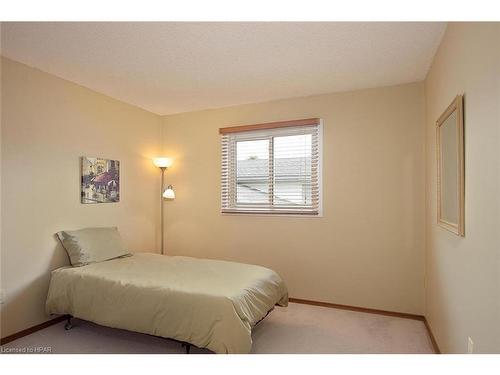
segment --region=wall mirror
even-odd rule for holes
[[[444,228],[460,236],[464,236],[464,190],[465,186],[464,179],[464,132],[463,109],[463,95],[458,95],[436,122],[437,140],[437,215],[438,224]]]

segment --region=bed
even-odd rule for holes
[[[63,267],[52,272],[46,307],[48,314],[64,314],[109,327],[123,329],[172,339],[219,353],[250,353],[252,344],[251,329],[277,305],[285,306],[289,303],[286,285],[276,272],[263,267],[232,262],[177,256],[170,256],[148,253],[135,253],[133,255],[77,267]]]

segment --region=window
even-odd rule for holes
[[[301,120],[225,128],[219,129],[222,136],[222,212],[229,213],[301,214],[312,215],[319,215],[321,206],[320,169],[320,136],[321,130],[320,119]]]

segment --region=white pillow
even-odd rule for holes
[[[99,262],[131,254],[125,249],[120,235],[116,227],[103,227],[101,228],[88,228],[72,231],[61,231],[56,234],[66,250],[73,266],[82,266],[90,263]]]

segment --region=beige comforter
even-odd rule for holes
[[[287,288],[278,274],[268,268],[231,262],[144,253],[137,253],[131,256],[79,267],[64,267],[53,271],[46,306],[48,314],[67,314],[106,326],[171,338],[207,348],[217,353],[249,353],[252,345],[251,329],[276,304],[286,306],[288,302]]]

